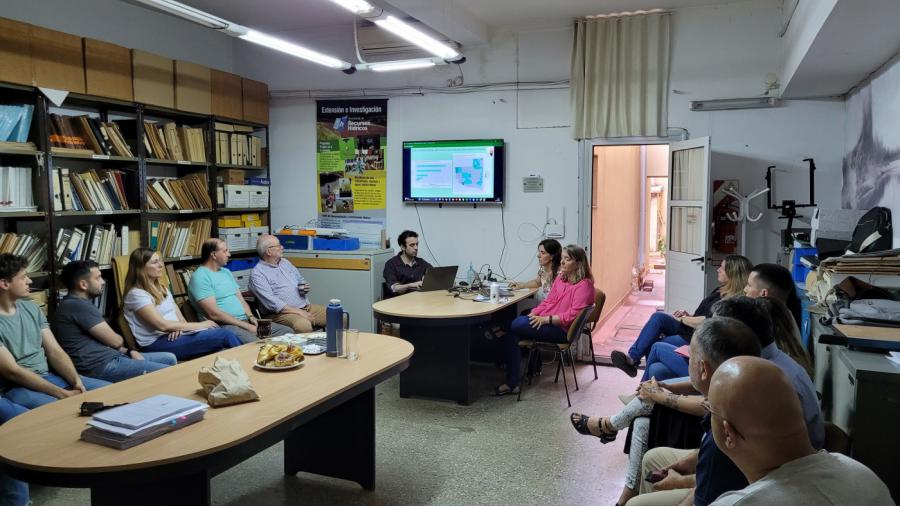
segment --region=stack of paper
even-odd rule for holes
[[[140,401],[100,412],[94,415],[87,423],[89,427],[82,431],[81,439],[86,441],[120,449],[127,449],[167,433],[202,420],[209,405],[197,401],[168,395],[158,395]]]

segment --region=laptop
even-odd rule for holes
[[[446,266],[442,267],[433,267],[426,271],[420,291],[430,291],[447,290],[453,287],[458,269],[458,266]]]

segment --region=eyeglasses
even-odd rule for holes
[[[283,245],[279,244],[274,244],[266,247],[266,249],[273,248],[283,248]]]
[[[700,403],[704,409],[712,415],[716,416],[720,419],[727,420],[721,414],[717,413],[712,410],[708,400],[704,400]],[[729,420],[729,425],[737,437],[743,440],[747,440],[746,439],[733,424]]]

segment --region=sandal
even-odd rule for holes
[[[511,388],[505,384],[497,386],[491,396],[496,396],[517,395],[520,390],[520,386],[518,386]]]
[[[588,427],[589,416],[583,414],[573,413],[570,416],[570,421],[575,429],[580,434],[594,436],[600,439],[603,444],[615,441],[618,432],[603,431],[603,419],[601,419],[600,426],[600,433],[598,436],[591,433]]]
[[[633,360],[626,354],[620,351],[613,351],[610,355],[610,359],[614,366],[620,369],[632,378],[636,377],[638,369]]]

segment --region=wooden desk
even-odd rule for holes
[[[415,346],[415,354],[408,367],[400,376],[400,397],[419,396],[453,400],[465,405],[471,402],[469,383],[469,363],[472,352],[472,343],[480,338],[479,331],[483,325],[494,319],[512,320],[516,315],[516,303],[533,295],[536,289],[524,289],[517,291],[503,303],[476,302],[465,298],[470,296],[457,297],[445,291],[413,292],[377,302],[373,306],[375,318],[382,321],[400,324],[401,336]]]
[[[86,419],[77,416],[79,406],[86,401],[101,401],[108,404],[134,401],[162,393],[200,400],[198,377],[199,367],[213,364],[214,354],[34,409],[0,426],[0,460],[8,473],[27,482],[56,486],[90,488],[92,504],[181,505],[210,504],[210,478],[284,439],[284,468],[286,475],[303,471],[355,481],[367,489],[374,489],[375,469],[375,385],[405,369],[414,350],[409,343],[393,337],[366,333],[360,335],[360,359],[356,361],[309,355],[299,369],[284,371],[263,371],[252,368],[259,346],[252,344],[220,352],[220,356],[241,361],[261,401],[208,410],[205,420],[124,451],[79,441]]]

